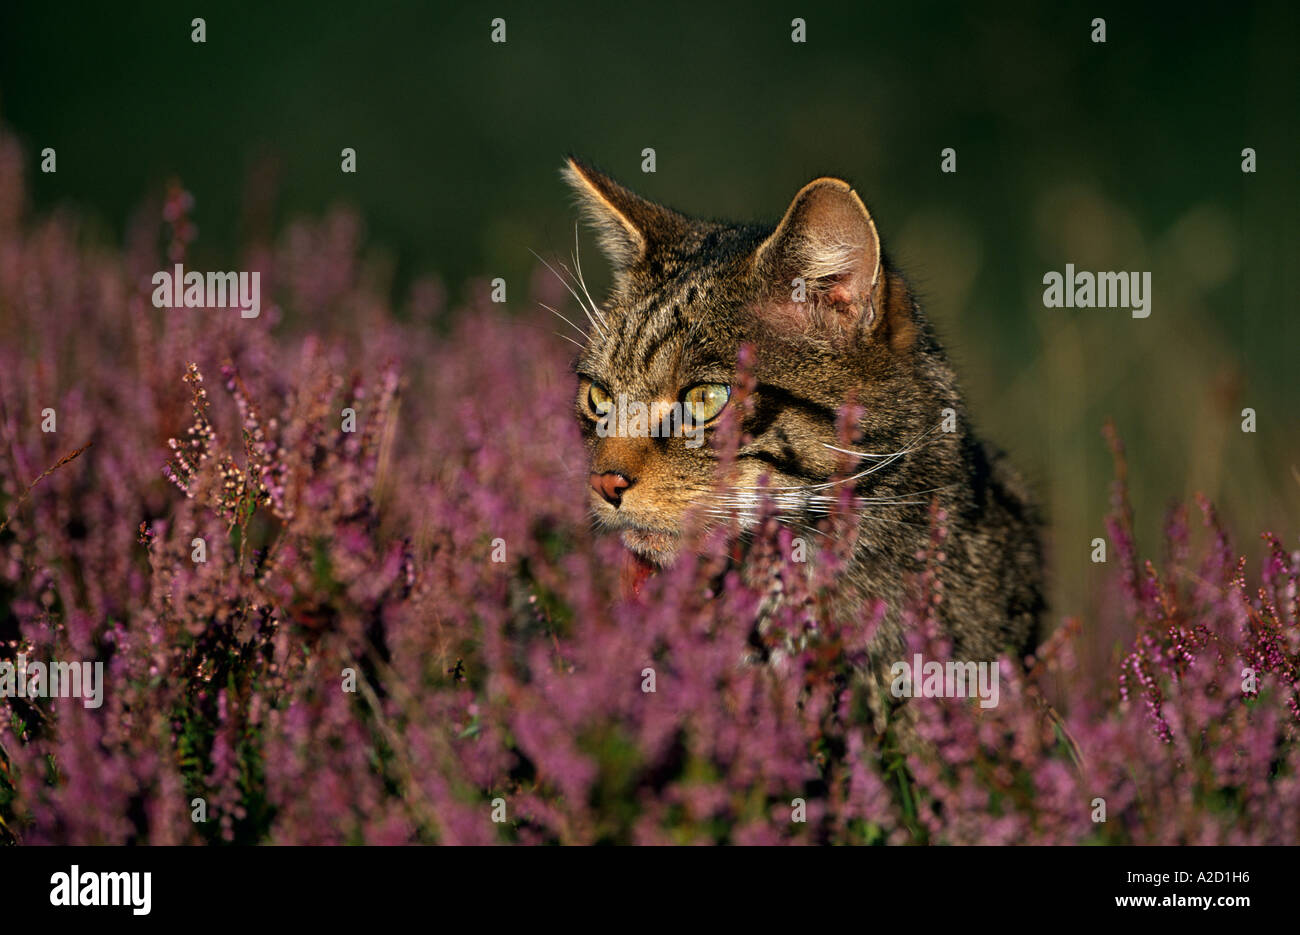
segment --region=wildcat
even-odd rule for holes
[[[957,659],[991,660],[1004,651],[1024,655],[1037,644],[1039,615],[1044,606],[1039,522],[1024,483],[1006,460],[972,434],[954,374],[927,320],[883,250],[873,217],[847,182],[821,177],[802,187],[775,226],[696,220],[641,197],[575,157],[563,169],[613,268],[612,292],[603,304],[586,301],[592,325],[575,367],[578,378],[576,405],[590,467],[590,505],[599,526],[618,533],[643,575],[672,563],[680,547],[684,516],[693,508],[749,502],[763,474],[789,521],[812,526],[844,482],[853,483],[861,510],[857,543],[841,589],[844,613],[883,601],[888,612],[875,637],[880,663],[904,657],[900,609],[931,535],[931,500],[947,514],[940,623]],[[672,407],[707,435],[727,408],[742,343],[752,347],[755,385],[732,475],[719,478],[717,453],[684,434],[611,433],[602,419],[630,399]],[[836,417],[849,402],[861,408],[852,446],[843,444]],[[846,452],[857,452],[862,459],[843,480]]]

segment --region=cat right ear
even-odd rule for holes
[[[686,220],[673,211],[639,196],[604,174],[570,155],[561,173],[577,195],[584,214],[596,231],[601,248],[613,265],[617,275],[645,261],[659,245],[681,235]]]
[[[758,248],[754,256],[755,268],[767,279],[797,288],[796,277],[808,294],[794,301],[809,310],[825,309],[833,320],[857,323],[873,330],[877,317],[874,300],[881,273],[881,247],[873,219],[851,185],[839,179],[826,177],[812,181],[798,192],[775,231]]]

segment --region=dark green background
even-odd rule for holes
[[[817,174],[843,174],[865,195],[888,247],[919,287],[958,364],[980,421],[1032,474],[1054,519],[1062,596],[1079,598],[1089,588],[1088,541],[1101,532],[1109,471],[1097,428],[1113,414],[1133,453],[1139,512],[1151,529],[1167,499],[1205,488],[1250,533],[1271,525],[1294,546],[1300,510],[1296,405],[1298,141],[1300,18],[1288,3],[1133,9],[1129,3],[1056,3],[984,7],[903,3],[496,3],[456,7],[411,3],[324,3],[224,3],[79,6],[7,2],[0,17],[0,118],[26,145],[36,206],[69,205],[98,219],[104,237],[120,238],[133,208],[176,176],[196,195],[201,249],[215,260],[235,254],[246,184],[255,165],[277,166],[276,222],[343,202],[357,207],[367,224],[367,242],[396,260],[395,298],[414,275],[440,273],[455,297],[469,278],[502,275],[516,283],[534,267],[530,252],[568,252],[574,215],[556,172],[566,151],[586,156],[650,195],[697,215],[775,219],[801,184]],[[1044,310],[1041,277],[1070,263],[1092,270],[1151,270],[1154,282],[1153,317],[1137,322],[1120,310]],[[58,149],[58,174],[40,175],[35,156],[46,145]],[[1240,433],[1241,407],[1258,410],[1259,434]],[[339,172],[341,148],[358,150],[358,174]],[[190,42],[191,17],[207,18],[207,44]],[[943,147],[957,149],[958,173],[938,172]],[[1240,172],[1242,147],[1258,150],[1258,174]],[[508,43],[489,42],[489,21],[507,19]],[[640,173],[640,151],[656,148],[658,173]],[[807,20],[808,43],[792,44],[790,20]],[[1107,19],[1107,43],[1090,42],[1092,18]]]

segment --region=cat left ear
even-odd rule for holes
[[[562,174],[578,196],[585,214],[596,230],[601,247],[615,268],[616,275],[646,260],[659,246],[681,237],[687,220],[672,210],[641,197],[609,177],[574,157],[569,156]]]
[[[878,314],[873,301],[881,273],[881,248],[875,224],[861,199],[846,182],[827,176],[806,184],[797,194],[776,229],[757,250],[754,259],[755,267],[765,278],[779,284],[779,288],[798,293],[797,279],[802,279],[807,301],[812,307],[825,308],[842,320],[872,327]]]

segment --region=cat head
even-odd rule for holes
[[[860,197],[840,178],[818,178],[800,189],[776,225],[733,224],[695,219],[639,196],[589,165],[571,158],[563,170],[613,269],[613,287],[605,303],[589,302],[591,327],[575,367],[579,379],[575,404],[588,455],[590,506],[600,526],[620,533],[628,549],[658,567],[674,559],[688,512],[710,519],[740,505],[742,522],[752,518],[761,476],[792,516],[816,515],[838,491],[820,486],[846,467],[836,418],[847,403],[866,408],[854,440],[882,446],[899,445],[923,402],[908,378],[923,323],[900,278],[888,271],[874,221]],[[743,435],[734,466],[724,478],[709,439],[729,408],[741,345],[752,347],[756,384],[741,425]]]

